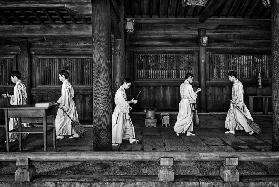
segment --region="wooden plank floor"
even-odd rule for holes
[[[172,127],[161,127],[159,119],[158,122],[157,127],[144,127],[144,115],[134,115],[133,118],[137,138],[142,142],[137,145],[132,145],[125,141],[120,147],[113,149],[116,151],[198,151],[202,152],[223,151],[271,151],[272,127],[272,117],[268,116],[258,116],[254,117],[256,122],[262,125],[263,133],[259,135],[255,135],[251,136],[242,131],[240,132],[236,132],[236,135],[230,135],[224,134],[225,130],[224,127],[225,115],[209,114],[200,115],[200,126],[194,128],[196,136],[192,137],[188,137],[184,135],[177,137],[174,132]],[[70,139],[66,138],[57,142],[57,151],[92,151],[92,142],[93,130],[89,127],[84,137],[77,139]],[[32,134],[27,137],[23,144],[23,150],[29,152],[42,151],[43,146],[42,135],[34,135]],[[0,151],[4,152],[5,148],[4,139],[5,141],[4,128],[0,128]],[[48,140],[48,150],[53,152],[52,145],[52,138],[51,133],[49,133]],[[12,146],[12,151],[18,151],[18,146],[16,141]],[[171,116],[171,125],[174,125],[176,116]]]

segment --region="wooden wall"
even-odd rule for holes
[[[0,68],[1,74],[0,89],[0,93],[4,93],[6,89],[11,95],[13,92],[13,86],[10,81],[9,73],[13,70],[17,69],[21,70],[23,66],[30,66],[28,76],[30,80],[30,94],[29,92],[30,103],[57,101],[61,94],[61,83],[58,78],[59,70],[64,69],[68,70],[70,73],[70,79],[75,91],[75,100],[80,120],[86,122],[86,121],[90,122],[92,119],[92,93],[93,77],[92,52],[91,37],[45,37],[43,38],[31,38],[24,41],[29,43],[28,54],[30,62],[27,64],[21,61],[22,52],[20,38],[18,43],[15,38],[13,43],[5,46],[3,44],[0,48]],[[2,106],[6,104],[6,101],[2,98],[0,102]],[[26,74],[26,72],[21,72],[22,74]],[[22,81],[26,83],[27,79]]]
[[[240,79],[243,83],[245,87],[245,101],[248,106],[248,95],[257,95],[257,77],[259,72],[261,72],[263,84],[263,88],[261,91],[263,95],[271,95],[271,88],[270,84],[271,78],[270,70],[271,54],[271,41],[270,20],[235,19],[228,19],[216,18],[208,19],[205,23],[201,23],[196,19],[176,19],[136,18],[135,32],[127,35],[127,49],[128,59],[126,63],[126,73],[132,77],[135,82],[130,94],[131,98],[135,96],[140,89],[142,93],[139,104],[135,106],[135,111],[143,111],[144,108],[153,107],[160,111],[178,111],[178,106],[180,99],[179,86],[184,80],[183,72],[191,72],[195,74],[194,89],[201,85],[200,81],[201,71],[205,71],[206,90],[202,90],[206,93],[206,112],[223,112],[228,110],[231,93],[231,85],[226,76],[227,71],[232,69],[237,71]],[[200,48],[199,44],[198,31],[200,28],[205,29],[208,37],[208,44],[206,48],[205,59],[206,66],[203,70],[199,69],[200,64],[199,53]],[[255,109],[260,110],[260,105]],[[203,104],[198,101],[200,106]]]

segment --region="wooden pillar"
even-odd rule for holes
[[[93,74],[93,149],[98,151],[107,150],[111,150],[112,139],[111,129],[112,107],[112,81],[111,46],[111,27],[110,4],[110,0],[92,0],[92,32],[93,60],[93,65],[94,69]]]
[[[201,45],[201,37],[206,36],[206,30],[204,29],[200,29],[198,30],[199,42],[199,77],[200,87],[202,90],[200,94],[201,95],[200,106],[201,112],[206,112],[207,110],[207,105],[206,88],[206,64],[205,66],[206,60],[206,47],[205,45]]]
[[[273,122],[272,141],[272,149],[275,151],[279,151],[279,0],[273,0],[272,3],[272,93],[273,113]]]
[[[124,46],[123,39],[115,39],[115,44],[113,54],[113,59],[114,57],[113,64],[113,82],[114,82],[113,87],[114,93],[119,88],[124,77],[124,73],[123,68],[125,64],[124,57]]]
[[[30,102],[31,92],[31,65],[30,50],[30,46],[28,41],[23,41],[19,43],[20,49],[20,53],[18,56],[18,69],[22,75],[21,81],[25,84],[27,93],[27,104],[31,103]]]

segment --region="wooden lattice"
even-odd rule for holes
[[[219,54],[209,53],[209,76],[210,80],[222,80],[227,79],[227,74],[229,70],[233,70],[237,72],[237,74],[240,79],[249,80],[253,80],[258,78],[258,74],[261,73],[261,78],[264,80],[270,80],[271,78],[271,57],[272,56],[263,54],[264,55],[253,55],[231,54]]]
[[[184,79],[187,72],[193,73],[193,54],[135,54],[136,74],[136,79]]]

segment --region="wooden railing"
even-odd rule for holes
[[[69,162],[80,161],[160,161],[160,165],[158,173],[158,180],[166,182],[174,181],[174,161],[223,161],[223,165],[220,169],[220,177],[226,182],[239,182],[239,173],[237,169],[238,163],[240,161],[279,161],[279,156],[278,152],[203,152],[205,153],[197,152],[46,152],[37,152],[35,153],[0,153],[0,161],[16,161],[17,169],[15,173],[15,181],[22,182],[31,181],[35,176],[35,169],[31,162],[32,161],[48,162],[53,161],[65,161]]]

